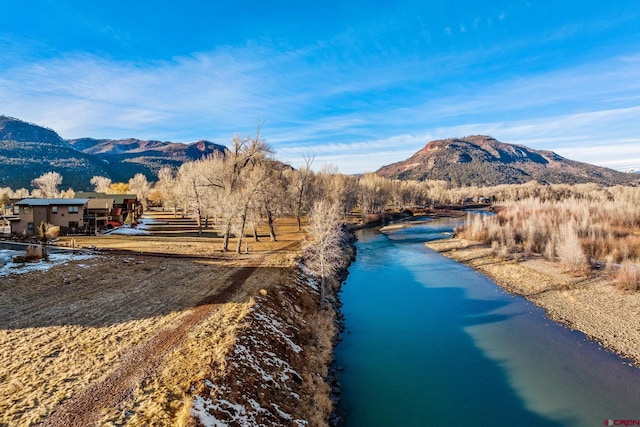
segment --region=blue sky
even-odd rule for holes
[[[314,153],[316,169],[329,162],[347,174],[374,170],[385,164],[405,159],[434,139],[480,134],[491,135],[500,141],[553,150],[565,157],[619,169],[640,168],[640,3],[634,0],[588,1],[330,1],[308,2],[270,1],[129,1],[3,0],[0,33],[0,113],[53,128],[64,137],[135,138],[192,142],[203,138],[226,145],[233,134],[250,134],[261,121],[263,135],[281,160],[300,166],[304,153]]]

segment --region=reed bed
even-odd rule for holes
[[[597,269],[605,269],[622,289],[636,291],[640,286],[640,189],[632,187],[618,187],[602,188],[595,186],[583,185],[544,189],[544,193],[532,190],[538,187],[530,186],[528,197],[518,199],[524,192],[512,192],[513,199],[505,198],[496,209],[497,214],[492,216],[469,215],[465,225],[456,231],[458,236],[491,245],[497,256],[516,259],[527,256],[543,256],[551,261],[558,262],[572,274],[583,275]]]

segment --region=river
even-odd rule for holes
[[[598,426],[609,420],[640,420],[640,370],[586,338],[583,334],[568,329],[548,319],[543,311],[522,298],[508,294],[486,277],[425,247],[424,242],[449,235],[457,220],[441,219],[382,234],[374,230],[363,230],[358,233],[357,255],[341,294],[346,329],[336,351],[336,363],[342,370],[340,377],[342,392],[340,408],[346,427],[483,425],[490,426]]]

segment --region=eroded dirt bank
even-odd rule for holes
[[[427,246],[450,258],[463,263],[486,275],[510,293],[521,295],[547,311],[549,317],[585,334],[620,355],[633,361],[636,365],[640,367],[640,293],[626,293],[616,288],[601,275],[595,275],[588,277],[574,277],[564,272],[562,268],[539,257],[518,261],[502,260],[494,256],[491,249],[484,245],[462,239],[449,239],[427,243]]]

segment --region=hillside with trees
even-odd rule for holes
[[[126,181],[136,174],[144,174],[149,180],[156,181],[159,170],[166,166],[177,168],[186,161],[196,160],[202,157],[218,152],[224,152],[225,147],[208,141],[198,141],[190,144],[132,139],[124,140],[101,140],[90,138],[77,139],[68,141],[59,136],[54,130],[6,116],[0,116],[0,185],[15,188],[28,187],[32,180],[47,172],[56,172],[65,177],[65,184],[73,188],[77,191],[90,189],[88,183],[93,176],[104,176],[116,181]]]
[[[196,160],[215,153],[225,153],[225,146],[203,140],[187,144],[165,141],[130,139],[118,140],[83,138],[81,139],[72,139],[68,141],[72,146],[85,154],[94,156],[109,167],[109,177],[115,181],[124,181],[136,174],[141,173],[154,181],[160,169],[167,166],[177,168],[184,162]]]

